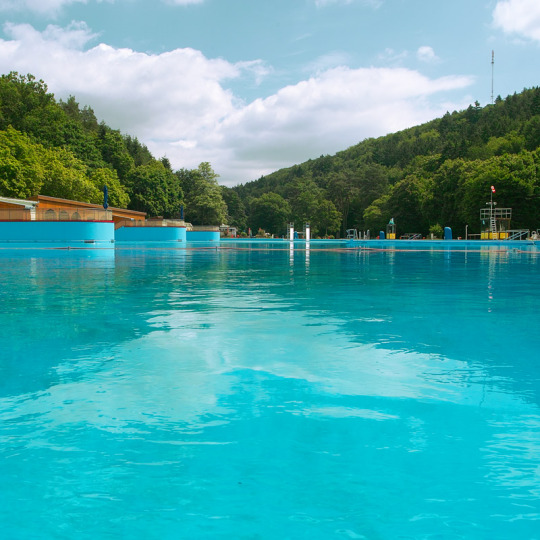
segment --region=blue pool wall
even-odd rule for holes
[[[396,249],[394,250],[404,249],[408,250],[441,249],[483,248],[487,247],[495,249],[519,249],[534,246],[540,246],[540,241],[526,240],[517,241],[501,240],[462,240],[458,239],[450,240],[392,240],[375,239],[371,240],[364,240],[346,241],[346,247],[351,248]]]
[[[213,242],[220,243],[220,231],[187,231],[187,242]]]
[[[120,227],[115,232],[115,240],[121,242],[167,242],[171,241],[186,243],[186,227]]]
[[[0,222],[0,246],[7,246],[12,247],[15,243],[24,246],[28,244],[41,246],[46,245],[57,245],[79,247],[114,247],[114,223],[110,221],[103,222],[99,221],[23,221],[19,222],[11,221]]]

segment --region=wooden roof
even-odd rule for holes
[[[53,197],[43,195],[39,195],[33,198],[33,199],[38,202],[40,207],[45,208],[53,207],[58,208],[58,207],[81,208],[103,209],[102,205]],[[132,210],[112,207],[108,206],[107,210],[111,211],[114,219],[133,219],[139,221],[144,221],[146,218],[146,213]]]

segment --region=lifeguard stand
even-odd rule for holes
[[[396,239],[396,226],[392,217],[386,227],[386,239]]]
[[[510,226],[512,212],[512,208],[496,208],[496,202],[488,203],[489,207],[480,210],[481,230],[481,239],[507,239]]]

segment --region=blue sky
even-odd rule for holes
[[[276,169],[347,148],[368,137],[375,137],[427,121],[453,110],[460,110],[477,100],[484,106],[491,101],[491,50],[495,51],[494,94],[504,96],[540,83],[540,0],[531,0],[233,0],[0,0],[0,67],[2,74],[13,70],[41,77],[58,99],[74,95],[81,105],[91,105],[100,120],[143,141],[157,157],[167,156],[175,168],[195,166],[209,160],[225,185],[244,183]]]

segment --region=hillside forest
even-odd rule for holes
[[[448,226],[461,236],[467,226],[470,232],[480,232],[479,210],[489,201],[492,185],[496,188],[495,199],[500,207],[513,208],[512,228],[537,229],[540,225],[540,88],[527,89],[483,107],[476,103],[463,111],[448,112],[441,118],[386,136],[365,140],[334,155],[325,155],[232,188],[218,185],[218,175],[206,161],[197,168],[173,170],[167,157],[155,158],[137,138],[120,132],[99,121],[90,106],[81,107],[72,95],[65,101],[55,99],[44,82],[14,72],[0,76],[0,196],[26,198],[38,194],[96,203],[103,202],[102,187],[108,185],[109,205],[147,212],[149,216],[178,217],[184,205],[186,220],[196,225],[218,225],[226,223],[245,233],[250,229],[254,233],[284,235],[287,222],[294,222],[297,230],[309,221],[314,236],[344,236],[347,229],[370,230],[374,236],[393,218],[399,234],[410,232],[440,235],[443,227]]]

